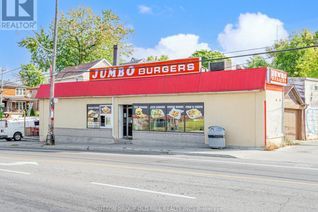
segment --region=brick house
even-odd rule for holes
[[[6,81],[4,81],[2,93],[3,97],[2,101],[4,105],[4,113],[9,115],[14,114],[23,114],[23,110],[28,109],[31,107],[36,111],[38,110],[38,101],[34,98],[36,94],[37,90],[37,88],[29,88],[19,83],[15,83]]]

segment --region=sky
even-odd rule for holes
[[[196,50],[202,49],[215,50],[230,54],[229,52],[269,46],[279,39],[284,39],[306,28],[314,31],[318,31],[318,17],[317,13],[318,1],[314,0],[278,0],[224,0],[220,1],[208,0],[76,0],[59,0],[59,10],[64,12],[80,6],[91,7],[98,15],[104,9],[110,9],[119,16],[124,24],[134,29],[134,31],[127,40],[134,48],[133,56],[137,58],[144,58],[150,55],[168,55],[170,59],[188,57]],[[30,55],[26,49],[19,47],[17,43],[26,37],[32,35],[32,31],[0,31],[0,67],[4,67],[10,70],[18,67],[22,64],[30,63]],[[42,27],[47,28],[53,19],[54,13],[54,0],[37,0],[37,12],[38,30]],[[242,64],[246,58],[235,61]]]

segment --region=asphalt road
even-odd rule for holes
[[[139,155],[54,151],[20,151],[0,150],[0,211],[86,211],[226,211],[318,211],[318,167],[305,167],[294,164],[284,163],[273,163],[250,160],[173,155]]]

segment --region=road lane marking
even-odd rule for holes
[[[28,165],[32,165],[36,166],[40,165],[36,162],[12,162],[10,163],[0,163],[0,166],[13,166]]]
[[[190,199],[196,199],[196,197],[187,196],[183,195],[170,193],[154,191],[145,189],[134,188],[132,187],[121,186],[108,184],[95,182],[91,182],[91,184],[97,185],[110,187],[115,188],[130,190],[142,192],[157,194],[168,196],[183,198]]]
[[[0,169],[0,171],[5,172],[17,174],[30,175],[31,173],[26,172],[16,171],[4,169]]]
[[[292,169],[307,170],[318,171],[318,168],[315,168],[309,167],[308,168],[308,164],[304,164],[307,165],[306,168],[303,164],[302,166],[298,164],[296,166],[280,165],[271,164],[259,163],[253,163],[234,161],[214,160],[198,159],[188,158],[190,159],[184,158],[176,158],[174,159],[183,160],[200,161],[215,163],[228,164],[246,165],[253,166],[258,166],[280,168]],[[269,161],[272,162],[276,162],[274,161]]]
[[[225,178],[232,180],[232,179],[243,180],[264,181],[278,183],[287,183],[297,185],[299,185],[318,186],[318,182],[308,182],[300,181],[300,179],[281,179],[274,176],[250,176],[246,174],[242,173],[236,173],[236,175],[232,174],[224,174],[213,171],[198,172],[182,170],[170,170],[166,169],[150,168],[146,168],[134,166],[127,166],[117,165],[103,164],[103,166],[111,168],[120,169],[126,169],[144,171],[158,172],[165,173],[176,174],[180,174],[204,177],[219,177],[220,179]]]
[[[117,169],[130,169],[142,171],[152,171],[164,173],[177,174],[182,174],[203,177],[217,177],[229,179],[246,180],[252,180],[257,182],[261,181],[277,183],[283,183],[297,185],[318,186],[318,182],[312,182],[300,179],[288,179],[280,178],[276,176],[252,176],[248,174],[242,173],[221,174],[220,171],[209,170],[201,171],[203,170],[193,171],[186,171],[190,168],[182,167],[175,167],[174,166],[175,170],[171,170],[167,169],[172,167],[166,167],[165,169],[147,168],[142,167],[138,166],[114,165],[102,163],[102,164],[94,162],[90,162],[91,160],[87,161],[84,163],[98,166],[102,166]],[[103,160],[103,162],[122,163],[126,163],[128,162],[115,161]],[[243,163],[247,166],[247,163],[241,162],[232,162],[221,160],[223,161],[218,161],[219,163],[223,162],[232,163]],[[59,158],[83,159],[85,160],[85,158],[75,158],[62,156],[58,155]],[[74,161],[69,160],[68,163],[78,164],[78,161]],[[34,154],[28,156],[35,157],[39,157],[42,155]],[[140,165],[144,165],[148,166],[154,164],[137,164]],[[53,159],[57,159],[56,154]],[[288,168],[291,166],[287,166],[284,168]],[[50,159],[54,157],[49,156]],[[179,159],[178,157],[173,159]],[[182,169],[184,170],[177,170]],[[180,159],[183,160],[185,159]]]

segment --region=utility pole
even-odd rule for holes
[[[55,3],[55,17],[54,21],[53,48],[52,61],[52,65],[50,69],[50,87],[49,114],[48,135],[47,133],[46,144],[49,145],[55,145],[54,125],[54,103],[55,105],[54,98],[54,74],[56,71],[56,62],[58,35],[58,26],[57,28],[58,22],[58,0],[56,0]]]

